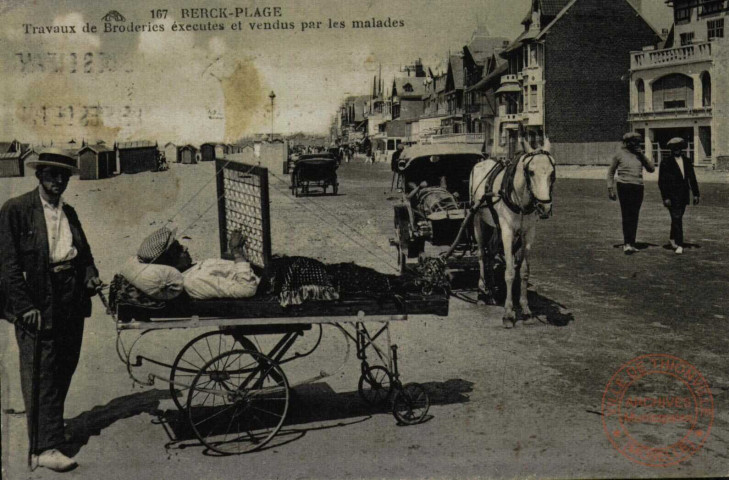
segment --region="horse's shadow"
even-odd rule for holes
[[[485,297],[472,287],[478,284],[479,274],[477,270],[469,270],[462,272],[456,277],[452,278],[451,288],[460,292],[454,296],[470,303],[484,303],[503,307],[506,295],[503,266],[495,268],[494,278],[495,284],[495,291],[491,297]],[[528,302],[534,318],[540,322],[552,326],[563,327],[575,320],[573,314],[563,305],[530,289],[527,294]],[[513,285],[512,295],[517,309],[521,286],[518,272]],[[477,294],[477,301],[469,298],[473,293]],[[467,296],[461,292],[470,292]]]
[[[659,245],[651,243],[645,242],[638,242],[634,244],[635,248],[640,251],[650,249],[648,248],[658,247]],[[618,244],[613,244],[613,248],[621,248],[625,245],[622,243]]]

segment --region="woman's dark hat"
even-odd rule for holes
[[[679,137],[675,137],[673,138],[667,142],[667,146],[670,148],[679,148],[681,149],[686,148],[687,145],[685,140],[683,138]]]
[[[37,168],[43,166],[57,167],[67,169],[72,174],[76,173],[78,170],[76,159],[60,149],[56,148],[51,148],[41,151],[39,154],[38,160],[28,161],[26,164],[30,167]]]

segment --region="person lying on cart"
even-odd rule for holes
[[[134,286],[156,300],[170,300],[182,293],[183,289],[191,298],[198,299],[225,298],[247,298],[255,296],[260,279],[253,271],[246,253],[246,238],[239,230],[232,233],[229,242],[229,250],[233,256],[234,260],[217,259],[213,258],[194,264],[188,250],[176,238],[176,230],[163,227],[150,234],[142,243],[136,257],[127,262],[120,273]]]

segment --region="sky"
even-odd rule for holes
[[[107,142],[143,139],[177,143],[230,142],[254,133],[274,131],[278,133],[326,133],[339,104],[345,96],[370,93],[374,76],[381,69],[387,86],[404,66],[419,58],[435,70],[450,52],[460,51],[477,27],[486,28],[492,35],[514,39],[522,29],[520,23],[529,8],[530,0],[359,0],[278,0],[269,3],[162,1],[152,3],[144,1],[68,0],[44,4],[38,1],[0,0],[1,39],[0,118],[3,139],[34,143],[103,140]],[[643,0],[643,14],[658,31],[671,25],[671,11],[662,0]],[[353,21],[381,22],[381,28],[353,28]],[[142,28],[146,31],[104,32],[107,27]],[[125,21],[103,20],[112,9],[123,16]],[[223,13],[229,18],[198,18],[206,13],[200,8],[209,8],[208,16]],[[292,29],[264,29],[263,22]],[[180,25],[205,30],[178,31]],[[96,32],[82,28],[86,25],[96,27]],[[271,91],[275,94],[272,113]]]

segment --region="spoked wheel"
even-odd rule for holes
[[[384,404],[390,396],[392,389],[393,378],[390,372],[385,368],[381,366],[372,366],[366,368],[359,379],[358,388],[358,392],[362,399],[370,405],[377,406]]]
[[[172,365],[170,376],[170,392],[174,403],[180,411],[185,411],[184,403],[190,383],[208,362],[225,352],[238,349],[257,351],[255,345],[247,338],[241,335],[234,335],[229,331],[209,331],[195,338],[186,344],[179,352]]]
[[[410,383],[395,391],[393,399],[393,414],[397,421],[405,425],[413,425],[422,422],[427,414],[430,405],[428,396],[422,385],[415,383]]]
[[[193,431],[202,444],[211,450],[224,455],[240,454],[260,449],[274,437],[283,425],[288,411],[290,394],[288,382],[279,364],[259,352],[248,350],[234,350],[219,355],[205,365],[195,378],[189,390],[187,404],[188,418]]]

